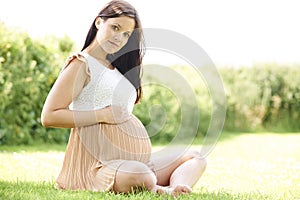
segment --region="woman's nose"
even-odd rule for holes
[[[115,34],[114,37],[113,37],[116,42],[120,42],[121,43],[124,39],[123,34],[121,33],[117,33],[119,34]]]
[[[113,36],[115,37],[113,37],[115,42],[117,42],[122,43],[125,39],[126,41],[126,38],[123,33],[118,33]]]

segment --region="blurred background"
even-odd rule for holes
[[[243,131],[254,132],[260,131],[291,132],[296,132],[300,130],[299,115],[300,103],[300,38],[300,29],[297,25],[300,15],[297,9],[297,1],[288,0],[284,1],[239,1],[235,0],[223,1],[196,1],[188,0],[184,1],[158,0],[148,1],[128,0],[139,12],[144,28],[160,28],[175,31],[191,39],[204,49],[215,64],[223,81],[227,100],[227,110],[224,131],[235,132]],[[72,53],[80,50],[82,46],[89,28],[98,12],[107,1],[96,0],[82,1],[58,1],[12,0],[1,4],[0,10],[0,114],[0,144],[29,144],[39,142],[66,143],[69,131],[64,129],[46,129],[40,126],[40,114],[43,103],[66,58]],[[151,63],[169,66],[183,75],[193,88],[199,104],[200,113],[200,127],[197,134],[199,138],[204,136],[210,121],[211,111],[210,95],[204,81],[185,60],[170,53],[157,50],[150,50],[145,55],[144,64]],[[134,112],[146,126],[153,119],[159,119],[162,112],[154,112],[153,116],[149,116],[149,108],[158,102],[163,102],[164,116],[168,116],[165,126],[151,139],[155,142],[168,142],[174,135],[178,127],[173,124],[180,124],[180,106],[174,96],[164,88],[148,85],[145,89],[145,94],[142,103],[136,106]]]

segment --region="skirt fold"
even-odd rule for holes
[[[146,130],[141,122],[134,116],[130,120],[121,124],[112,125],[110,124],[98,124],[90,126],[74,128],[71,131],[61,171],[57,179],[57,187],[62,189],[81,190],[106,191],[112,189],[117,171],[121,164],[127,160],[133,160],[145,163],[149,162],[152,150],[150,140]]]

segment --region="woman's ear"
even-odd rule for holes
[[[95,25],[98,30],[100,27],[101,22],[102,24],[102,19],[99,17],[97,17],[95,21]]]

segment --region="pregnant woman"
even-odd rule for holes
[[[205,169],[206,163],[198,152],[190,151],[179,156],[175,152],[157,159],[151,159],[151,143],[148,135],[143,125],[132,113],[134,105],[140,100],[142,92],[140,72],[143,53],[143,37],[140,20],[136,11],[129,3],[121,0],[108,2],[94,20],[87,35],[82,51],[69,57],[64,67],[48,95],[42,111],[42,124],[46,127],[72,128],[61,171],[57,179],[57,188],[64,189],[78,190],[111,191],[125,193],[137,188],[142,187],[157,193],[177,195],[192,192],[191,187],[198,181]]]

